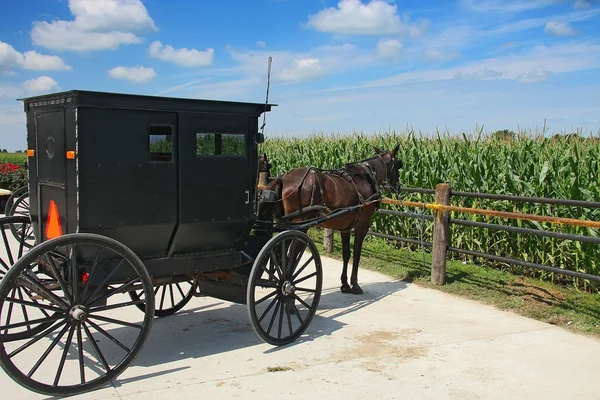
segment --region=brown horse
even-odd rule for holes
[[[345,293],[362,294],[363,292],[358,283],[358,269],[363,243],[370,226],[372,216],[378,207],[381,196],[381,185],[397,192],[399,171],[403,163],[395,158],[400,145],[389,151],[382,151],[375,147],[375,156],[364,160],[347,164],[341,168],[333,170],[322,170],[312,167],[295,168],[277,177],[267,185],[267,190],[275,194],[275,200],[262,202],[259,207],[259,219],[292,222],[300,222],[324,216],[333,211],[360,205],[362,206],[348,213],[338,216],[316,225],[325,228],[340,232],[341,236],[343,260],[343,268],[341,276],[341,291]],[[350,235],[353,230],[355,234],[353,263],[350,283],[351,287],[348,283],[347,270],[350,257]]]

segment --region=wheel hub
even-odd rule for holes
[[[292,295],[295,291],[295,287],[291,282],[287,281],[282,285],[282,292],[284,296],[288,296]]]
[[[82,322],[86,319],[88,314],[87,313],[81,305],[76,305],[71,309],[69,313],[71,317],[74,320],[78,322]]]

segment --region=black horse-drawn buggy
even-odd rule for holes
[[[94,389],[115,378],[135,359],[146,339],[154,317],[168,315],[182,308],[194,295],[202,294],[247,305],[252,326],[266,342],[281,346],[298,338],[309,324],[318,305],[322,283],[321,261],[313,242],[302,231],[293,229],[274,235],[275,230],[256,229],[258,161],[257,145],[262,139],[258,129],[258,117],[271,109],[271,105],[152,97],[78,91],[73,91],[25,99],[29,164],[30,219],[13,215],[3,224],[19,236],[2,229],[4,241],[20,239],[0,283],[0,364],[10,377],[30,390],[51,395],[70,395]],[[32,229],[35,242],[25,240]],[[138,322],[129,309],[140,315]]]
[[[174,314],[195,296],[208,296],[246,305],[253,328],[264,341],[277,346],[295,341],[306,329],[315,314],[320,299],[323,276],[320,255],[306,232],[308,227],[350,213],[365,204],[341,208],[314,219],[275,224],[269,217],[259,223],[258,146],[264,140],[258,125],[260,115],[271,110],[272,104],[180,99],[83,91],[70,91],[23,99],[26,114],[29,167],[29,216],[11,216],[0,219],[1,231],[7,252],[0,266],[0,366],[14,381],[35,392],[51,395],[72,395],[101,387],[122,373],[139,354],[156,317]]]

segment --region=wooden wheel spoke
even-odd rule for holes
[[[125,351],[129,353],[131,350],[117,339],[111,335],[99,326],[92,321],[88,319],[86,322],[92,326],[95,329],[121,348]]]
[[[170,296],[172,307],[176,306],[175,305],[175,303],[173,291],[173,285],[169,285]]]
[[[41,339],[45,337],[51,332],[52,332],[60,326],[66,324],[67,320],[63,320],[51,326],[39,334],[35,336],[29,341],[18,348],[14,350],[9,354],[8,353],[8,357],[12,358],[13,357],[37,342]],[[69,328],[67,325],[64,329],[64,331]]]
[[[104,356],[103,355],[94,339],[92,334],[87,326],[85,322],[82,325],[84,329],[86,336],[94,351],[96,355],[104,367],[106,372],[110,372],[110,368]]]
[[[264,265],[261,265],[262,270],[267,273],[269,277],[273,279],[276,283],[279,283],[280,281],[280,279],[279,279],[272,274]]]
[[[315,289],[311,289],[299,287],[295,287],[297,288],[294,290],[299,291],[312,293],[316,293],[316,290]]]
[[[95,296],[101,289],[107,285],[110,280],[121,266],[126,261],[123,257],[105,278],[94,290],[88,297],[82,299],[81,303],[83,304],[87,304],[87,302]],[[88,277],[88,280],[87,285],[91,285],[91,281]]]
[[[160,305],[159,309],[163,309],[165,295],[166,293],[166,286],[162,286],[162,292]]]
[[[290,337],[293,333],[291,317],[289,308],[289,304],[286,308],[286,316],[288,324],[289,333]]]
[[[1,229],[2,236],[9,260],[8,260],[10,265],[14,265],[15,261],[13,258],[12,251],[10,246],[8,240],[5,229]]]
[[[271,319],[267,330],[267,334],[270,334],[272,327],[281,303],[279,296],[276,300],[277,300],[277,304],[274,311]]]
[[[53,306],[41,304],[36,302],[23,300],[22,296],[19,291],[19,295],[20,299],[17,299],[12,297],[8,297],[4,300],[7,302],[18,304],[25,306],[29,306],[44,310],[46,310],[63,313],[65,311],[64,310]]]
[[[310,310],[312,309],[311,306],[310,306],[294,293],[293,292],[293,297],[308,309]]]
[[[314,256],[312,254],[311,256],[303,265],[292,277],[292,281],[294,281],[305,268],[314,260]]]
[[[57,280],[64,294],[64,295],[69,302],[70,305],[74,304],[75,299],[74,299],[69,296],[69,292],[66,284],[59,272],[57,267],[53,259],[47,253],[44,255],[50,265],[51,270],[54,275],[55,279]]]
[[[141,329],[143,329],[143,325],[136,324],[107,317],[94,314],[89,314],[88,318],[92,318],[100,320],[106,322],[113,323],[118,325],[122,325],[136,328]]]
[[[101,302],[107,299],[113,295],[126,289],[130,287],[136,283],[141,281],[141,278],[138,277],[138,278],[131,280],[123,285],[112,290],[108,292],[94,301],[87,306],[91,308],[95,303]]]
[[[175,284],[178,290],[182,297],[183,298],[185,298],[186,297],[181,288],[179,284],[179,282],[175,283]]]
[[[64,309],[68,309],[69,305],[62,300],[62,299],[58,297],[44,286],[36,277],[29,274],[21,274],[20,277],[32,285],[39,290],[46,296]]]
[[[269,294],[256,301],[255,302],[256,306],[257,305],[270,298],[278,293],[278,290],[274,290]]]
[[[99,259],[103,247],[98,247],[98,249],[95,256],[94,261],[90,270],[88,278],[87,283],[84,288],[81,298],[82,300],[85,299],[91,285],[90,284],[94,278]]]
[[[71,325],[71,330],[70,328],[69,334],[64,347],[61,359],[55,378],[53,385],[57,386],[59,381],[62,374],[62,372],[68,351],[71,345],[72,340],[75,327],[74,325]]]
[[[81,384],[85,384],[85,373],[83,355],[83,347],[81,330],[81,326],[79,323],[77,326],[77,340],[78,352],[78,356],[80,375],[80,380]]]
[[[279,315],[278,334],[278,339],[282,338],[281,337],[283,324],[283,319],[285,304],[282,300],[281,303],[280,301],[281,305]]]
[[[90,313],[95,313],[109,310],[113,309],[126,307],[128,306],[141,304],[145,304],[145,300],[136,300],[128,302],[115,304],[113,304],[94,308],[90,310]]]
[[[263,313],[258,319],[259,324],[267,314],[269,311],[278,300],[280,296],[280,294],[278,294],[272,301],[267,308]]]
[[[16,328],[20,327],[29,326],[36,324],[40,324],[51,323],[55,322],[60,319],[64,318],[64,315],[58,315],[60,316],[56,316],[31,320],[25,322],[21,322],[2,326],[0,330],[8,331],[7,330]]]
[[[298,280],[293,282],[294,285],[296,285],[302,282],[318,275],[318,273],[316,272],[314,272]]]
[[[35,372],[47,357],[52,350],[57,344],[59,341],[64,335],[69,327],[70,326],[67,323],[62,330],[52,342],[50,345],[43,354],[42,356],[31,369],[28,373],[27,375],[30,379]]]

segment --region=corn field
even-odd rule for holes
[[[460,135],[438,134],[434,137],[418,136],[411,132],[399,133],[393,131],[374,135],[355,134],[334,136],[316,135],[303,138],[268,138],[262,149],[268,156],[273,166],[272,174],[276,175],[297,166],[314,166],[324,169],[333,168],[374,155],[373,146],[383,149],[391,149],[399,143],[399,158],[405,163],[400,175],[400,181],[403,186],[433,189],[440,182],[450,183],[453,191],[461,191],[593,201],[600,201],[599,181],[600,138],[584,138],[577,135],[556,135],[551,137],[502,131],[492,134]],[[600,275],[600,253],[598,245],[498,231],[451,225],[450,242],[452,246]],[[522,203],[452,197],[451,205],[593,220],[600,220],[600,209]],[[377,214],[373,219],[372,231],[403,237],[420,239],[422,220]],[[451,212],[451,218],[463,219],[583,235],[598,236],[598,230],[526,221],[511,220]],[[596,288],[594,283],[538,271],[489,262],[494,266],[588,289]],[[434,202],[434,195],[408,194],[396,195],[387,193],[389,197],[417,201]],[[432,241],[432,222],[425,221],[423,240]],[[473,262],[472,258],[449,252],[449,256]],[[417,212],[422,211],[403,207],[383,206],[392,209]],[[421,252],[420,246],[412,247]]]

